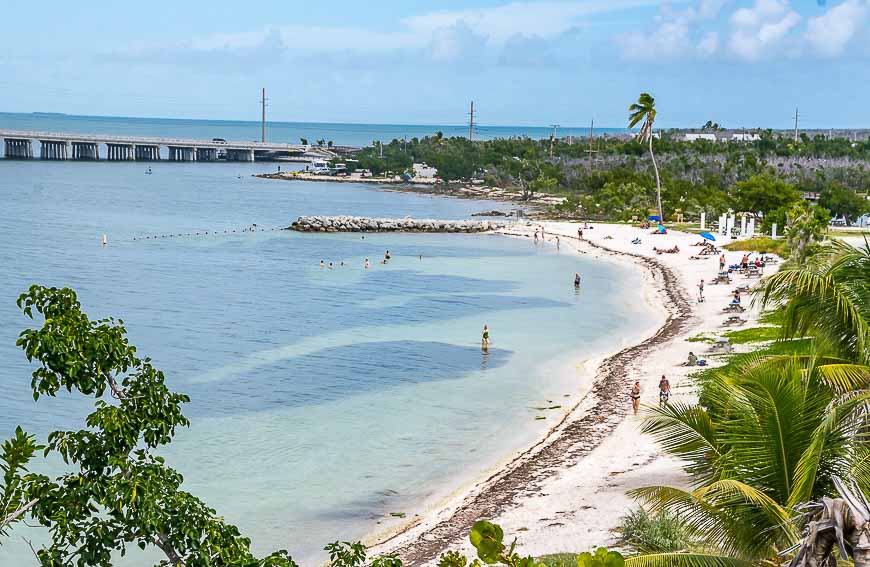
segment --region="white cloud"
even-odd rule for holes
[[[713,55],[718,51],[719,45],[719,36],[717,32],[709,32],[704,34],[698,43],[697,48],[698,54],[703,57],[708,57]]]
[[[737,9],[732,15],[730,20],[733,29],[729,42],[730,50],[739,57],[749,60],[757,60],[781,43],[788,33],[799,24],[801,18],[799,14],[792,10],[788,0],[755,0],[753,7]]]
[[[550,38],[554,37],[582,24],[585,18],[599,14],[641,6],[655,5],[657,0],[587,0],[570,2],[565,1],[515,2],[488,8],[447,11],[438,11],[407,18],[402,22],[411,32],[431,37],[441,31],[462,23],[495,44],[502,44],[517,36]]]
[[[819,54],[826,57],[833,57],[841,54],[847,44],[866,20],[868,12],[868,3],[864,0],[846,0],[841,3],[832,7],[823,15],[809,19],[806,34],[806,38],[809,44]]]
[[[664,4],[655,19],[652,30],[647,32],[629,32],[617,35],[616,40],[625,58],[640,60],[649,60],[662,58],[699,56],[708,57],[717,51],[719,46],[718,33],[711,31],[705,32],[700,29],[703,23],[717,17],[725,3],[725,0],[699,0],[695,3],[679,10],[674,10],[670,4]]]

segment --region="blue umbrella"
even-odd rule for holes
[[[660,217],[658,216],[650,216],[649,215],[648,220],[653,221],[660,221]]]
[[[704,232],[700,233],[700,236],[707,240],[716,242],[716,240],[715,236],[708,232]]]

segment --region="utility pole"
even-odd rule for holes
[[[593,148],[593,137],[594,123],[594,119],[592,119],[590,124],[589,143],[589,149],[587,150],[588,154],[588,167],[590,171],[592,170],[593,154],[597,152]]]
[[[799,116],[798,109],[797,106],[795,110],[795,115],[794,120],[795,118],[794,135],[794,142],[797,143],[799,142],[798,125],[798,120]]]
[[[472,100],[470,104],[470,110],[469,117],[470,115],[469,126],[469,141],[473,141],[474,121],[474,101]]]
[[[557,124],[552,124],[550,125],[553,129],[553,133],[552,134],[549,153],[551,158],[553,155],[553,148],[556,138],[557,132],[557,128],[561,125]]]
[[[266,95],[265,88],[262,88],[262,96],[261,100],[262,108],[261,131],[261,141],[266,143],[266,102],[267,100]]]

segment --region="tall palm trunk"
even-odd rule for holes
[[[661,186],[659,172],[653,150],[653,135],[651,130],[649,133],[649,150],[654,168],[657,187],[657,203],[660,222],[664,223],[661,195]]]

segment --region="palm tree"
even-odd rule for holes
[[[870,391],[855,390],[845,393],[826,379],[814,357],[749,358],[735,370],[718,372],[703,386],[702,405],[671,404],[661,408],[652,408],[643,430],[653,435],[668,453],[687,462],[685,468],[695,482],[694,490],[659,485],[642,488],[631,492],[654,511],[665,509],[683,519],[691,534],[701,541],[702,552],[642,555],[627,561],[627,567],[661,567],[668,566],[715,567],[755,564],[772,559],[799,540],[792,521],[797,504],[820,498],[833,489],[836,477],[852,478],[865,491],[870,485],[870,447],[865,417],[870,403]]]
[[[653,150],[653,127],[657,112],[655,108],[655,100],[649,93],[641,93],[637,102],[629,106],[629,128],[634,128],[637,124],[642,122],[641,129],[639,136],[641,142],[647,141],[649,144],[649,150],[655,173],[657,189],[657,203],[660,222],[664,221],[661,197],[661,185],[659,173]]]
[[[854,247],[840,240],[834,240],[824,246],[822,250],[802,263],[788,265],[768,278],[757,296],[763,307],[783,306],[785,317],[783,328],[785,338],[812,336],[823,342],[838,356],[861,365],[870,365],[870,244],[866,240],[863,247]]]

